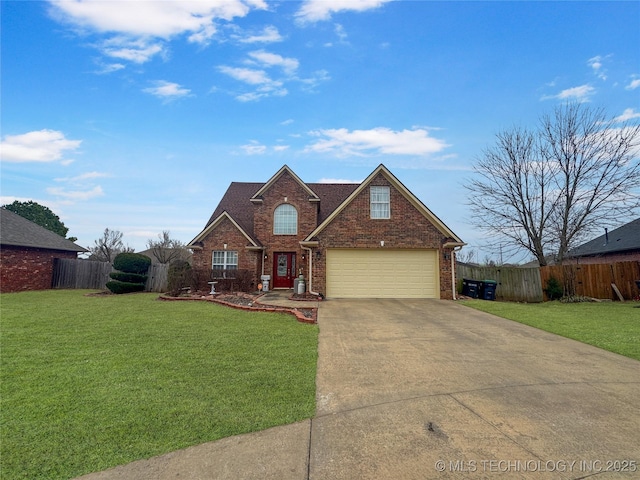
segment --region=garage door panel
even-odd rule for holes
[[[327,254],[327,296],[335,298],[439,298],[438,254],[436,250],[328,249]]]

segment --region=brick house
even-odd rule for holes
[[[631,261],[640,261],[640,217],[609,232],[605,230],[605,234],[583,244],[571,250],[567,254],[565,263],[590,264],[609,263]]]
[[[54,258],[67,258],[76,259],[78,253],[88,251],[57,234],[46,229],[4,208],[0,208],[0,292],[14,292],[26,290],[41,290],[51,288],[54,264]]]
[[[257,282],[264,275],[270,276],[270,288],[292,288],[297,275],[304,275],[307,290],[315,294],[321,293],[329,298],[454,298],[455,250],[465,244],[382,164],[360,184],[337,184],[305,183],[286,165],[265,183],[232,183],[202,231],[187,246],[193,250],[193,268],[208,279],[213,269],[219,275],[233,274],[235,270],[251,271]]]

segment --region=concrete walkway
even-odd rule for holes
[[[320,336],[317,382],[317,413],[314,419],[261,432],[228,438],[82,477],[86,479],[257,479],[270,478],[304,480],[473,478],[578,479],[601,473],[597,478],[640,478],[640,362],[467,308],[453,302],[432,300],[333,300],[322,303],[319,316]]]

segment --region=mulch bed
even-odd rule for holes
[[[158,300],[171,301],[208,301],[235,308],[251,311],[278,312],[291,314],[299,321],[303,323],[317,323],[317,308],[303,307],[305,308],[298,308],[268,305],[259,303],[259,298],[263,295],[254,295],[240,292],[230,293],[219,293],[213,296],[205,292],[198,292],[190,294],[185,294],[178,297],[173,297],[166,295],[160,295]]]

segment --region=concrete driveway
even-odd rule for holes
[[[317,413],[314,419],[251,434],[228,438],[83,477],[88,480],[197,478],[204,479],[279,479],[284,480],[490,478],[560,479],[599,478],[640,478],[640,362],[474,310],[449,301],[427,300],[331,300],[322,303],[319,316],[320,336],[317,382]]]
[[[317,414],[312,423],[309,474],[310,479],[373,479],[486,478],[500,475],[504,478],[581,478],[606,470],[627,470],[626,474],[611,472],[605,478],[640,478],[640,362],[458,305],[453,302],[430,300],[333,300],[323,305],[320,317],[319,364],[317,382]]]

